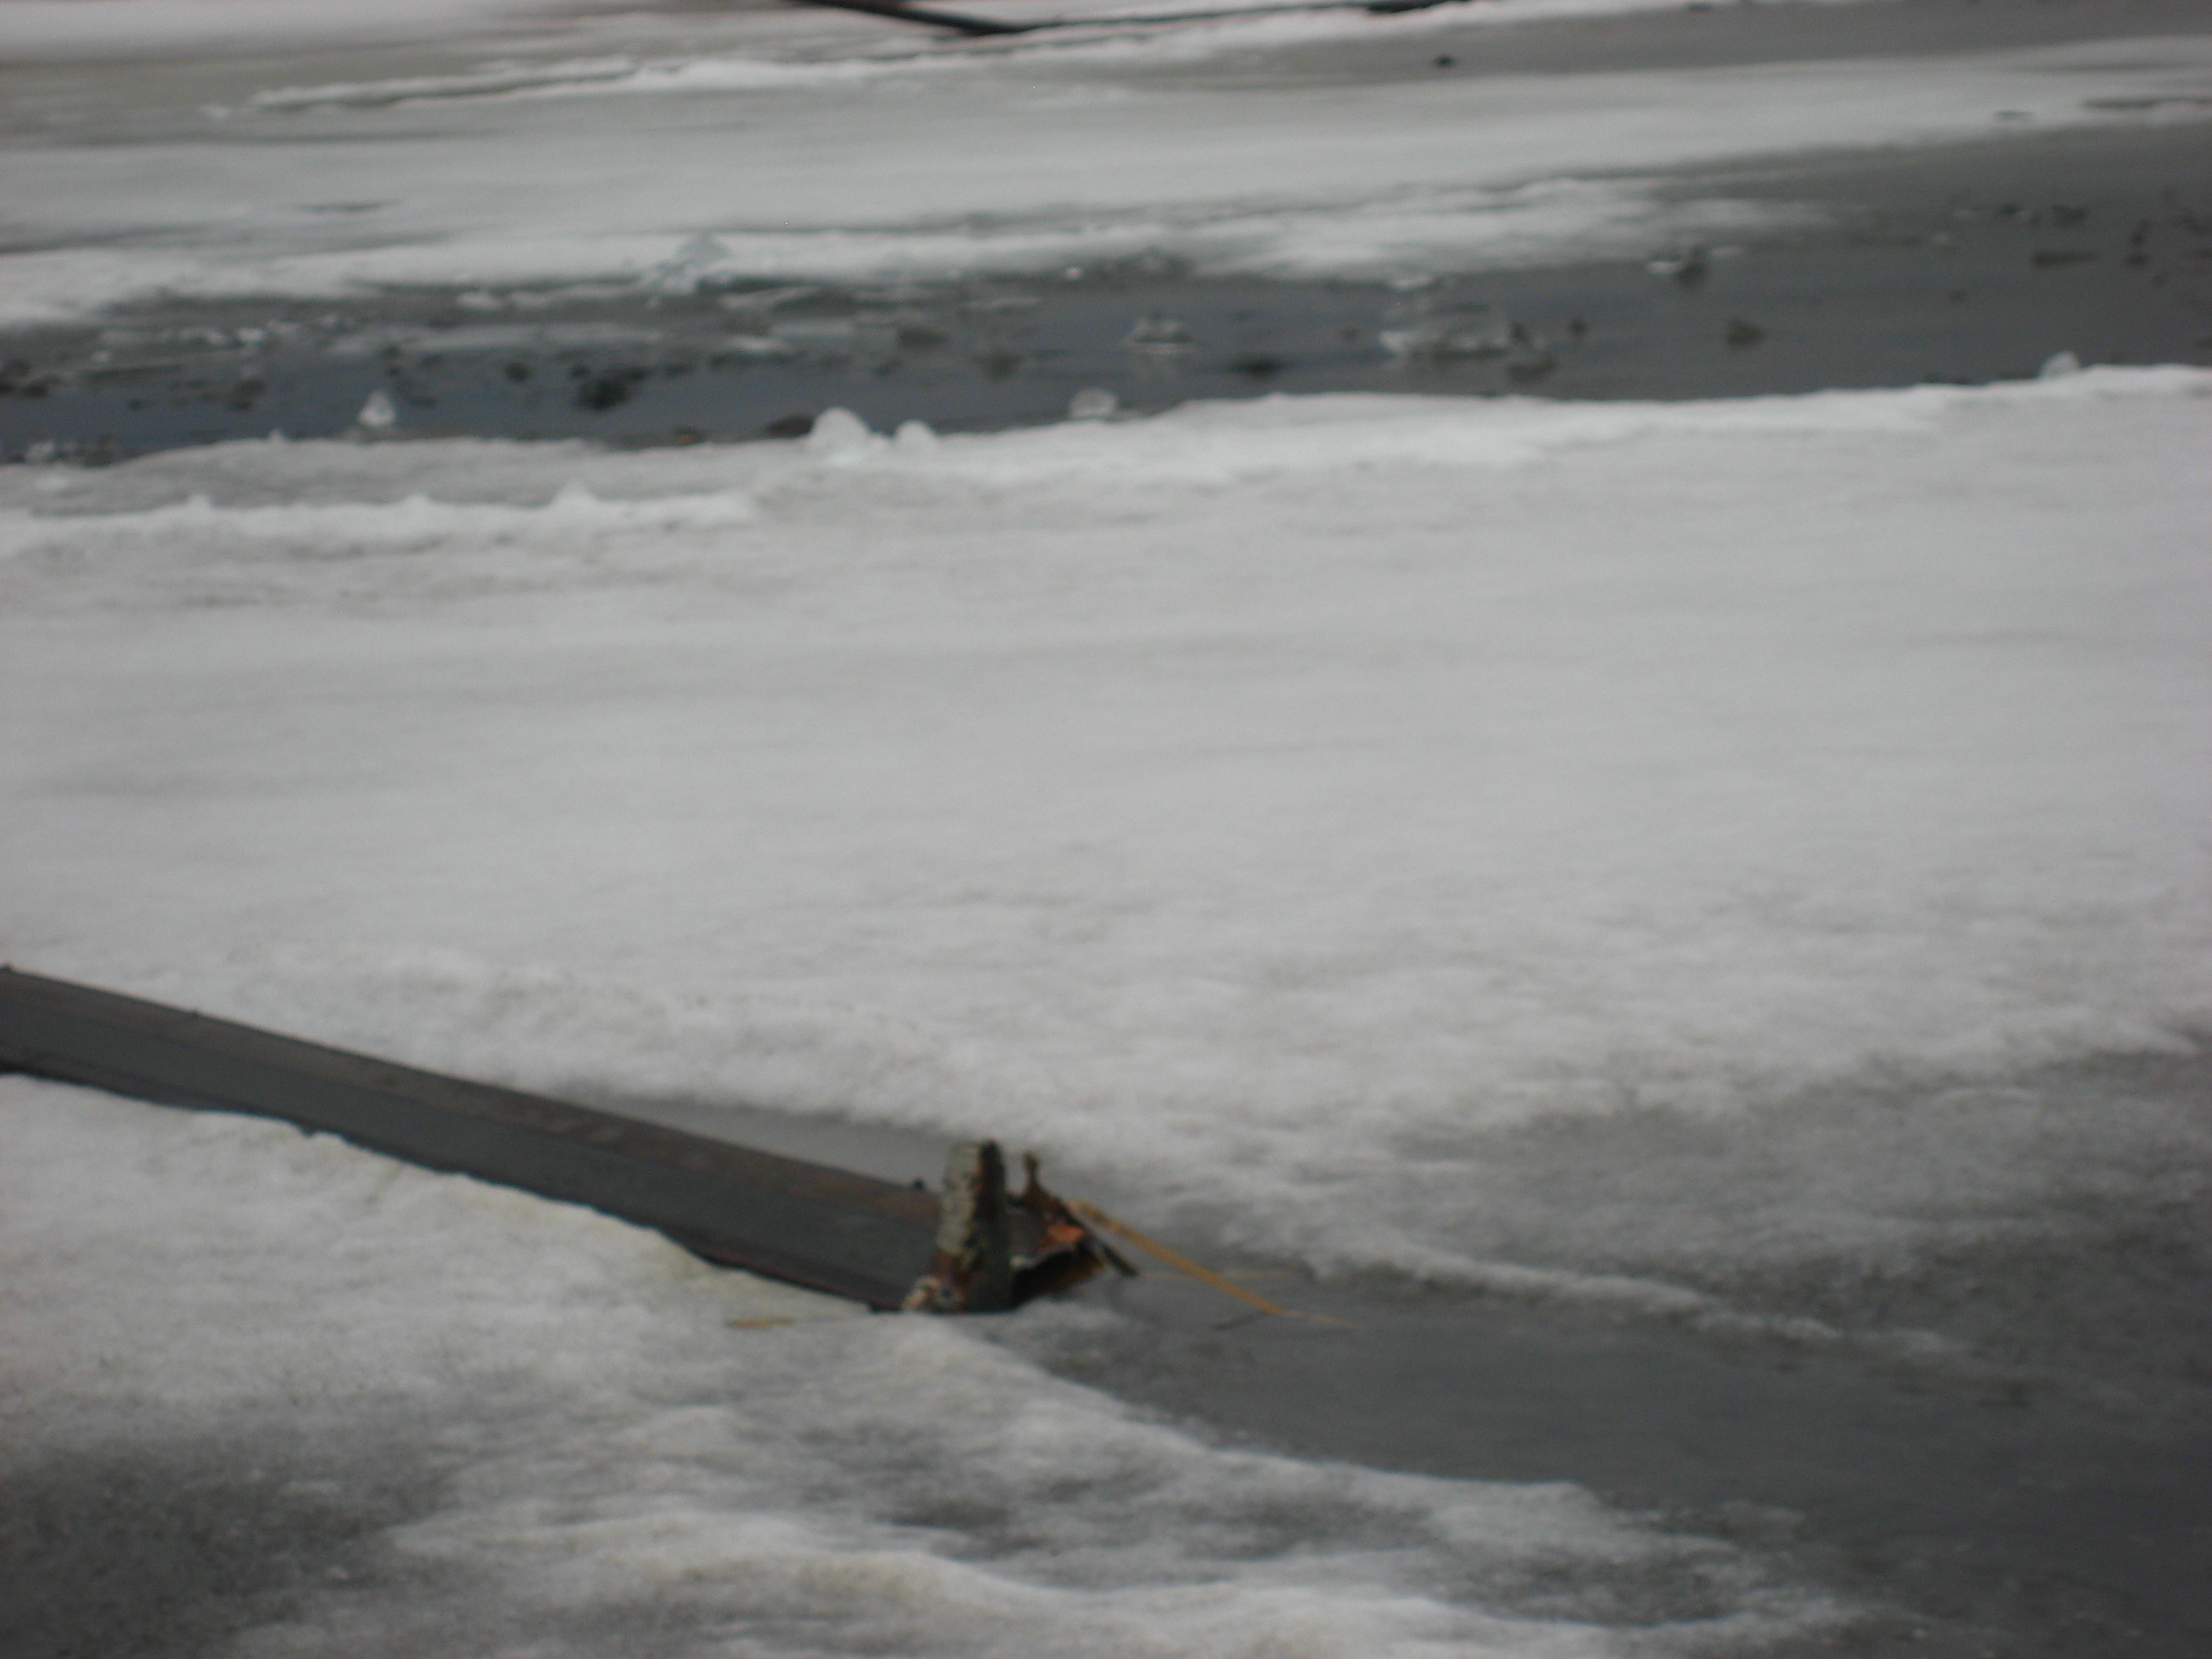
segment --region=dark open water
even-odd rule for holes
[[[2144,128],[1681,179],[1680,192],[1806,204],[1825,216],[1825,226],[1730,246],[1654,247],[1648,258],[1447,278],[1423,287],[1200,279],[1161,261],[1005,282],[874,289],[733,284],[685,296],[626,286],[479,293],[402,291],[343,302],[239,302],[124,312],[100,326],[0,336],[0,442],[8,454],[97,460],[277,431],[301,439],[346,433],[374,395],[389,402],[394,433],[674,443],[796,435],[825,407],[846,406],[881,428],[915,418],[944,429],[983,429],[1063,418],[1078,392],[1103,389],[1127,410],[1158,410],[1194,398],[1350,391],[1659,400],[2025,377],[2063,349],[2093,363],[2212,362],[2212,124]]]

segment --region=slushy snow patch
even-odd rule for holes
[[[661,1238],[584,1211],[400,1165],[281,1124],[145,1106],[22,1079],[0,1079],[0,1201],[10,1384],[0,1404],[0,1479],[85,1467],[162,1471],[166,1460],[234,1435],[246,1450],[193,1494],[203,1510],[258,1480],[283,1495],[289,1465],[309,1462],[331,1506],[356,1488],[412,1483],[412,1514],[372,1528],[367,1573],[304,1576],[276,1622],[246,1635],[249,1650],[303,1656],[526,1650],[560,1656],[702,1647],[1016,1659],[1194,1659],[1290,1651],[1342,1659],[1538,1652],[1581,1659],[1644,1650],[1655,1626],[1678,1640],[1773,1638],[1818,1624],[1825,1610],[1727,1546],[1647,1528],[1575,1488],[1427,1479],[1221,1449],[1046,1373],[951,1321],[856,1316],[845,1305],[702,1265]]]

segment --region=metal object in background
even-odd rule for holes
[[[1153,26],[1340,10],[1363,10],[1379,16],[1434,9],[1449,0],[1297,0],[1241,8],[1212,8],[1169,12],[1042,19],[1029,22],[1012,22],[902,3],[897,0],[794,0],[795,3],[820,6],[880,16],[891,21],[944,28],[973,37],[1018,35],[1057,30]]]

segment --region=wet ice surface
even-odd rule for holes
[[[1644,1322],[1412,1285],[1386,1274],[1322,1282],[1263,1257],[1213,1260],[1270,1295],[1346,1322],[1346,1329],[1265,1320],[1167,1273],[1094,1285],[1073,1304],[1008,1322],[1000,1340],[1057,1373],[1204,1424],[1243,1443],[1425,1474],[1486,1480],[1571,1480],[1623,1508],[1763,1551],[1863,1611],[1847,1650],[2050,1659],[2197,1655],[2212,1632],[2202,1583],[2212,1520],[2212,1420],[2201,1397],[2212,1342],[2212,1223],[2191,1181],[2169,1187],[2094,1125],[2164,1119],[2150,1161],[2196,1165],[2212,1103],[2212,1054],[2113,1055],[1981,1083],[1842,1087],[1771,1106],[1751,1133],[1662,1109],[1486,1136],[1469,1206],[1487,1218],[1498,1253],[1531,1261],[1558,1249],[1560,1218],[1575,1217],[1572,1259],[1703,1284],[1735,1305],[1819,1318],[1832,1331],[1911,1329],[1935,1340],[1868,1346],[1699,1318]],[[1897,1217],[1949,1210],[1947,1243],[1759,1261],[1781,1209],[1817,1209],[1821,1164],[1848,1145],[1853,1162],[1887,1140],[1896,1164],[1929,1171],[1887,1195]],[[933,1165],[937,1143],[752,1112],[720,1116],[724,1133],[803,1156],[835,1157],[894,1178]],[[1982,1171],[2021,1167],[2022,1136],[2057,1139],[2075,1173],[2064,1188],[2002,1194]],[[717,1127],[711,1104],[617,1103],[685,1127]],[[1701,1207],[1713,1212],[1695,1252],[1654,1229]],[[1054,1170],[1063,1188],[1110,1195],[1111,1169]],[[1837,1651],[1838,1634],[1823,1631],[1808,1650]]]
[[[1262,1320],[1170,1275],[1106,1285],[975,1332],[1055,1376],[1170,1415],[1181,1435],[1149,1435],[1188,1488],[1180,1498],[1143,1463],[1146,1431],[1113,1429],[1110,1407],[964,1347],[905,1354],[895,1421],[866,1380],[825,1413],[827,1378],[902,1346],[887,1321],[822,1339],[773,1322],[817,1310],[801,1297],[763,1310],[741,1278],[692,1271],[647,1247],[651,1273],[609,1287],[682,1328],[663,1279],[748,1323],[687,1356],[657,1334],[646,1354],[662,1377],[577,1389],[514,1315],[548,1294],[542,1275],[495,1251],[489,1320],[447,1266],[415,1263],[406,1287],[459,1303],[432,1367],[403,1404],[374,1273],[320,1266],[296,1229],[258,1242],[194,1209],[185,1147],[199,1139],[262,1187],[285,1184],[284,1163],[364,1167],[318,1201],[317,1228],[390,1272],[394,1248],[362,1229],[418,1179],[259,1125],[238,1129],[21,1084],[1,1094],[20,1151],[67,1127],[169,1243],[217,1252],[263,1320],[298,1320],[335,1350],[320,1363],[248,1346],[283,1396],[195,1402],[192,1349],[141,1316],[112,1337],[143,1352],[106,1358],[107,1386],[152,1367],[155,1399],[122,1413],[92,1389],[72,1433],[51,1422],[0,1455],[0,1628],[12,1656],[420,1652],[487,1638],[552,1651],[706,1652],[738,1630],[757,1642],[795,1618],[822,1651],[895,1638],[901,1651],[1173,1651],[1216,1622],[1202,1605],[1117,1607],[1117,1580],[1159,1570],[1120,1529],[1175,1528],[1194,1589],[1289,1550],[1316,1586],[1379,1548],[1397,1582],[1532,1622],[1461,1631],[1447,1651],[1556,1651],[1539,1626],[1566,1616],[1650,1651],[1851,1652],[2087,1659],[2201,1652],[2203,1537],[2212,1519],[2212,1423],[2143,1383],[2162,1340],[2202,1348],[2203,1215],[2176,1206],[2068,1240],[2064,1272],[2124,1304],[2087,1370],[2051,1353],[2093,1325],[2062,1300],[2032,1310],[2027,1364],[1968,1368],[1425,1291],[1382,1277],[1325,1285],[1259,1258],[1230,1264],[1268,1293],[1347,1321],[1346,1330]],[[730,1522],[796,1499],[817,1516],[859,1504],[926,1551],[1016,1579],[1081,1580],[1093,1603],[1071,1634],[1060,1610],[928,1606],[922,1559],[791,1559],[799,1538],[732,1534]],[[2008,1085],[2070,1112],[2081,1097],[2201,1114],[2212,1084],[2202,1058],[2112,1060]],[[1571,1151],[1504,1151],[1499,1182],[1639,1182],[1680,1125],[1583,1134]],[[1964,1285],[2028,1291],[2038,1269],[2000,1250],[1981,1264],[1928,1262],[1856,1291],[1893,1320],[1896,1297]],[[1277,1630],[1297,1651],[1372,1652],[1405,1615],[1381,1604],[1309,1609]],[[204,1322],[225,1316],[166,1274],[146,1238],[112,1221],[78,1271],[129,1273]],[[1042,1407],[1040,1486],[1008,1467],[1005,1438],[966,1434],[966,1418]],[[740,1435],[800,1434],[805,1462],[772,1472],[715,1421],[735,1389],[750,1403]],[[1893,1103],[1837,1097],[1808,1115],[1856,1135],[1866,1113],[1924,1107],[1904,1091]],[[789,1148],[853,1157],[861,1137],[789,1120]],[[1572,1481],[1653,1532],[1613,1538],[1558,1481]],[[473,1196],[437,1224],[450,1249],[471,1240],[488,1206]],[[530,1553],[592,1585],[551,1599],[527,1574]],[[1478,1528],[1440,1537],[1438,1500],[1490,1506]],[[557,1206],[524,1234],[535,1257],[561,1255]],[[1441,1479],[1393,1492],[1329,1462]],[[556,1476],[580,1434],[609,1450]],[[1267,1589],[1226,1615],[1267,1628]],[[153,1185],[132,1169],[147,1143],[167,1149]],[[774,1143],[757,1110],[721,1127]],[[872,1161],[894,1168],[914,1149],[880,1137]],[[544,1329],[576,1340],[574,1304]],[[428,1222],[418,1192],[398,1224]],[[1310,1461],[1245,1462],[1234,1448]],[[335,1316],[368,1331],[314,1330]]]
[[[2198,1652],[2212,1627],[2203,1579],[2212,1520],[2212,1418],[2203,1407],[2212,1233],[2201,1204],[2111,1169],[2094,1131],[2077,1142],[2078,1182],[2007,1203],[1959,1171],[2014,1163],[2004,1144],[2023,1127],[1944,1097],[1993,1091],[2048,1134],[2064,1121],[2151,1113],[2172,1122],[2166,1156],[2192,1163],[2212,1103],[2212,1060],[2114,1055],[1961,1090],[1856,1087],[1775,1105],[1759,1133],[1741,1136],[1665,1111],[1492,1138],[1471,1203],[1527,1251],[1535,1216],[1575,1214],[1586,1234],[1577,1255],[1650,1270],[1649,1218],[1711,1206],[1710,1267],[1736,1307],[1758,1299],[1849,1328],[1911,1328],[1960,1347],[1872,1348],[1759,1334],[1522,1310],[1370,1279],[1335,1286],[1255,1269],[1268,1292],[1350,1322],[1347,1332],[1257,1321],[1194,1286],[1150,1280],[1092,1293],[1120,1316],[1038,1320],[1011,1340],[1065,1373],[1300,1452],[1487,1479],[1565,1474],[1620,1504],[1769,1547],[1842,1596],[1885,1609],[1858,1638],[1869,1650],[2063,1656]],[[1962,1223],[1951,1242],[1911,1251],[1749,1264],[1776,1224],[1763,1202],[1817,1207],[1821,1158],[1903,1135],[1942,1170],[1917,1194],[1900,1182],[1888,1199],[1901,1217],[1942,1190]],[[1680,1237],[1659,1248],[1682,1276]]]
[[[1733,1644],[1832,1623],[1832,1610],[1730,1542],[1620,1515],[1571,1486],[1431,1479],[1233,1449],[1061,1380],[952,1322],[875,1317],[691,1261],[666,1243],[590,1214],[406,1169],[278,1125],[176,1113],[13,1079],[0,1085],[14,1146],[46,1166],[43,1182],[9,1182],[9,1206],[49,1241],[37,1257],[13,1251],[15,1336],[30,1338],[0,1462],[10,1493],[2,1617],[12,1654],[231,1652],[243,1655],[798,1651],[1030,1656],[1295,1651],[1606,1654]],[[99,1285],[100,1314],[68,1307]]]
[[[4,476],[10,952],[22,961],[431,1066],[573,1095],[905,1176],[928,1173],[932,1137],[988,1130],[1036,1141],[1065,1184],[1355,1331],[1253,1324],[1158,1277],[976,1334],[865,1318],[817,1334],[726,1323],[797,1312],[627,1229],[297,1137],[9,1081],[8,1277],[26,1521],[9,1543],[84,1593],[29,1608],[38,1631],[179,1629],[167,1650],[400,1654],[507,1638],[550,1650],[712,1651],[716,1642],[944,1653],[1301,1651],[1771,1651],[2185,1653],[2198,1642],[2207,1084],[2191,1027],[2202,969],[2202,747],[2201,375],[2104,370],[2013,387],[1665,405],[1301,398],[971,437],[612,452],[583,445],[252,443]],[[196,1474],[264,1416],[284,1486]],[[294,1556],[265,1548],[300,1504]]]
[[[886,430],[908,419],[964,430],[1060,419],[1086,390],[1139,412],[1199,398],[1357,390],[1615,398],[1699,397],[2026,377],[2061,349],[2091,362],[2212,362],[2212,138],[2187,129],[2044,140],[1681,182],[1683,198],[1756,204],[1746,222],[1800,221],[1802,229],[1727,237],[1726,215],[1698,212],[1719,240],[1654,239],[1637,258],[1382,284],[1199,277],[1163,255],[1024,280],[853,287],[678,274],[678,281],[387,293],[370,303],[247,302],[127,310],[99,328],[21,332],[0,343],[0,441],[13,454],[95,459],[270,432],[317,437],[356,429],[672,443],[801,434],[821,410],[844,406]]]
[[[2088,374],[1981,391],[1638,403],[2033,374],[2046,360],[2204,362],[2202,43],[2125,35],[2200,25],[2204,8],[1991,3],[1717,13],[1530,33],[1352,20],[966,59],[810,12],[629,14],[507,45],[10,71],[6,444],[64,464],[0,470],[0,875],[11,959],[373,1051],[910,1179],[956,1134],[1033,1140],[1061,1183],[1348,1329],[1258,1321],[1160,1275],[978,1328],[866,1318],[701,1266],[635,1230],[271,1129],[2,1079],[0,1650],[27,1654],[1319,1655],[1775,1653],[2191,1656],[2205,1648],[2207,1230],[2203,384],[2185,372]],[[223,436],[343,432],[367,413],[376,442],[207,445]]]

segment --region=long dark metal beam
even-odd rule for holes
[[[397,1158],[578,1203],[659,1230],[703,1257],[885,1309],[897,1308],[931,1263],[940,1213],[936,1194],[551,1099],[420,1070],[74,983],[0,968],[0,1066],[162,1103],[278,1117]]]

